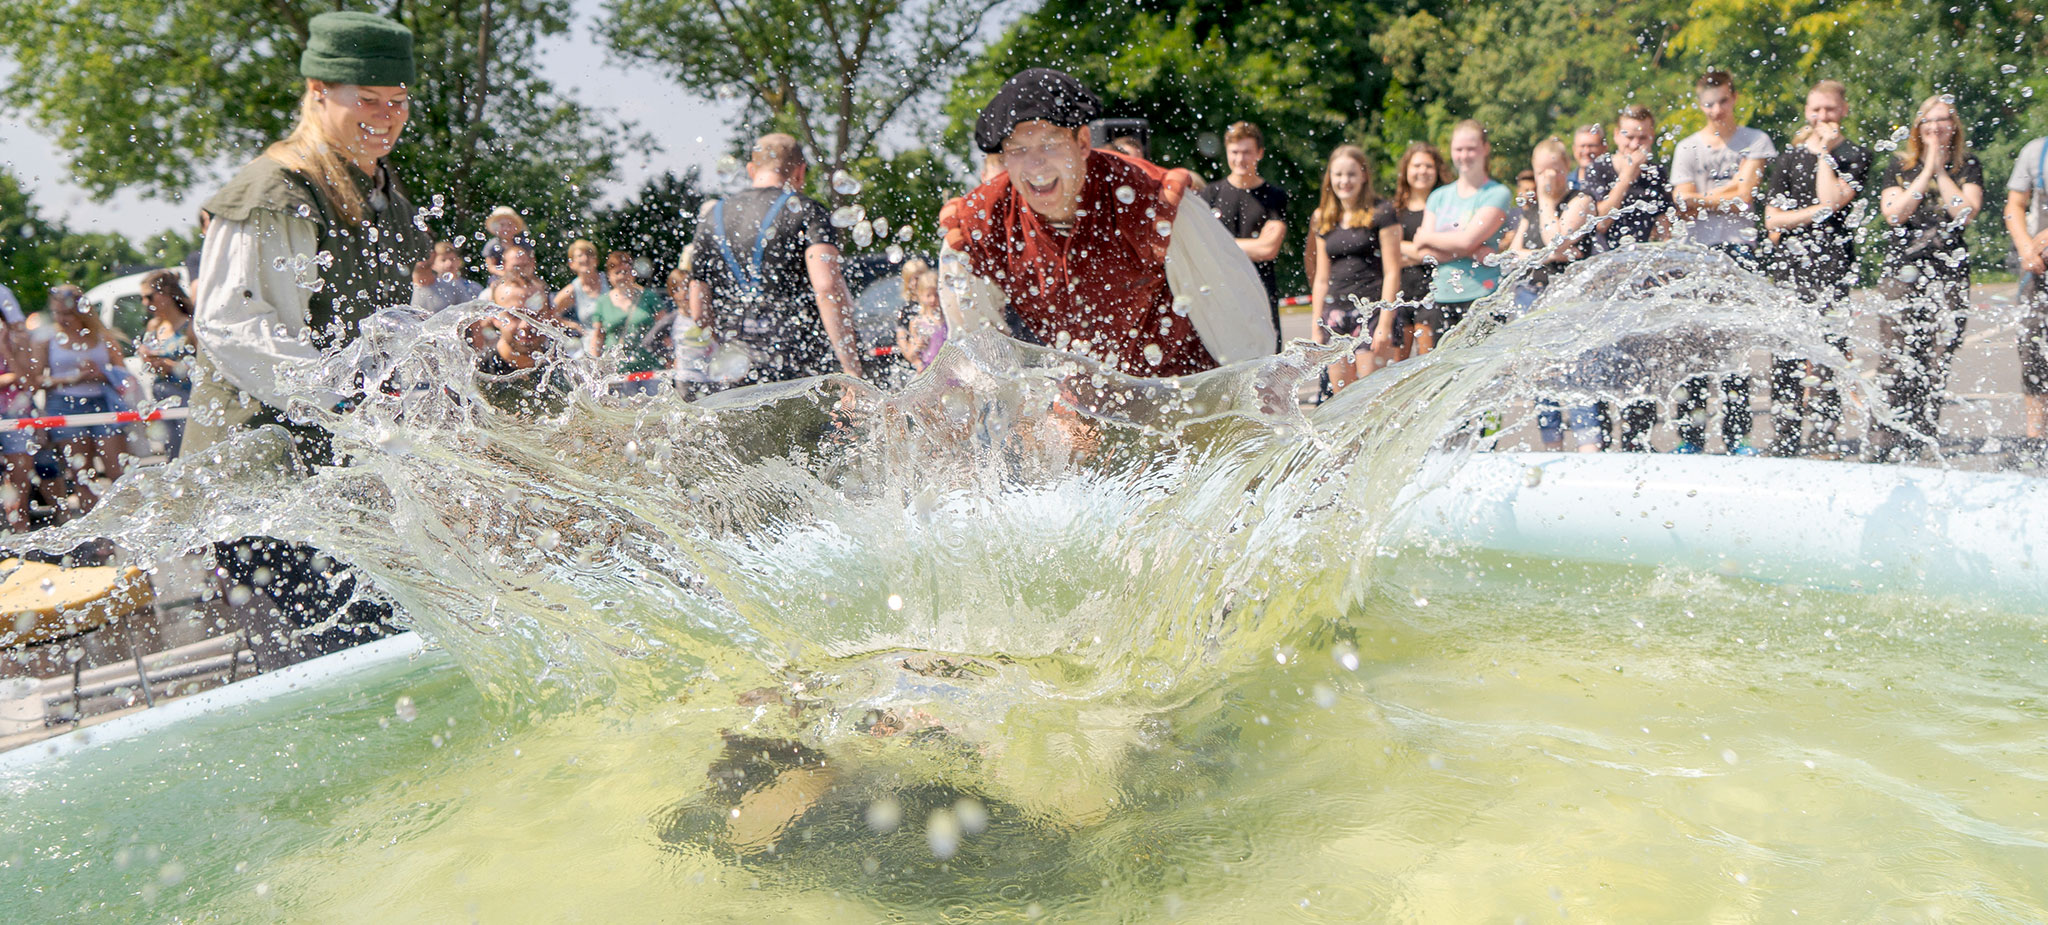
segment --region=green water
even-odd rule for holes
[[[1387,579],[1367,604],[1275,649],[1271,662],[1164,716],[1039,718],[964,747],[944,734],[879,738],[828,755],[832,789],[779,833],[773,851],[736,852],[706,769],[729,754],[718,735],[730,706],[685,702],[619,712],[598,707],[515,727],[494,723],[464,676],[434,657],[61,760],[7,785],[0,881],[13,921],[1324,921],[2038,921],[2048,914],[2048,634],[2031,620],[1765,587],[1709,577],[1487,558],[1445,562],[1413,555],[1387,563]],[[990,780],[1005,771],[988,742],[1034,755],[1093,754],[1114,786]],[[948,861],[935,860],[922,815],[967,794],[991,817]],[[886,796],[902,809],[899,827],[878,834],[862,811]]]

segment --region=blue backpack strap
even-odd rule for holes
[[[723,215],[723,199],[714,204],[713,215],[715,235],[722,257],[736,282],[743,288],[753,288],[753,282],[746,270],[739,264],[728,243]]]
[[[2048,190],[2048,136],[2038,139],[2038,160],[2035,181],[2037,187],[2044,190]]]
[[[764,264],[768,232],[772,229],[773,224],[788,201],[796,195],[793,190],[785,190],[775,201],[763,219],[757,232],[753,254],[753,266],[757,276]]]

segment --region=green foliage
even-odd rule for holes
[[[878,154],[882,134],[960,64],[962,50],[979,35],[985,17],[1008,0],[667,0],[609,0],[600,35],[618,52],[663,69],[684,89],[714,98],[744,100],[747,135],[784,130],[800,140],[814,166],[819,196],[836,201],[843,199],[828,184],[832,173]]]
[[[678,263],[683,249],[692,241],[701,209],[707,198],[702,190],[698,171],[693,168],[680,176],[671,171],[648,180],[637,194],[616,206],[599,209],[592,218],[590,237],[603,250],[625,250],[650,261],[653,268],[649,281],[659,284]]]
[[[864,183],[857,198],[864,208],[867,221],[882,219],[889,233],[877,235],[869,245],[861,246],[849,236],[842,238],[842,250],[847,253],[883,252],[892,241],[913,252],[936,252],[938,245],[937,212],[947,199],[965,193],[970,186],[932,150],[916,147],[889,158],[869,157],[855,164],[850,171]],[[895,235],[905,224],[912,228],[912,237],[908,242],[899,240]]]
[[[0,0],[0,47],[19,68],[0,96],[0,104],[28,115],[72,161],[72,179],[99,196],[124,188],[164,196],[202,195],[219,180],[218,170],[237,168],[290,130],[304,84],[296,72],[309,18],[321,11],[363,4],[297,0]],[[504,203],[523,210],[538,234],[589,209],[597,185],[613,176],[619,151],[639,140],[556,93],[534,68],[536,42],[568,31],[569,0],[453,0],[435,3],[397,3],[386,9],[414,31],[421,74],[405,139],[393,155],[399,173],[425,206],[441,195],[443,227],[467,230],[491,207]],[[479,32],[489,35],[488,72],[480,75]]]
[[[2048,90],[2048,1],[2002,0],[1957,5],[1947,0],[1537,0],[1471,4],[1432,1],[1307,3],[1285,0],[1225,5],[1149,0],[1114,5],[1049,0],[1010,29],[957,80],[946,104],[950,144],[965,150],[975,115],[1004,78],[1028,66],[1068,69],[1102,94],[1109,115],[1152,120],[1154,160],[1214,176],[1224,173],[1214,139],[1230,121],[1249,119],[1266,130],[1269,154],[1262,173],[1290,191],[1290,250],[1280,261],[1284,291],[1305,291],[1298,250],[1318,188],[1323,155],[1338,142],[1359,143],[1373,154],[1384,190],[1399,152],[1413,139],[1446,146],[1451,125],[1470,116],[1488,124],[1494,144],[1493,173],[1506,178],[1527,167],[1527,154],[1540,139],[1594,121],[1610,128],[1620,107],[1639,102],[1659,114],[1663,152],[1704,123],[1692,105],[1692,81],[1709,66],[1730,70],[1739,80],[1738,116],[1785,144],[1802,121],[1806,90],[1819,79],[1839,79],[1851,87],[1851,136],[1884,149],[1928,95],[1952,94],[1987,170],[1987,205],[1973,238],[1985,264],[2006,247],[1997,217],[2003,179],[2020,144],[2048,131]]]
[[[87,286],[139,265],[166,266],[170,263],[138,250],[120,235],[108,233],[73,233],[60,223],[43,218],[16,176],[0,167],[0,281],[12,289],[30,312],[41,309],[43,295],[52,286],[66,282]]]

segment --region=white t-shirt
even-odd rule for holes
[[[0,317],[4,317],[8,323],[19,324],[26,320],[21,306],[12,290],[4,284],[0,284]]]
[[[2026,216],[2026,228],[2030,234],[2039,234],[2044,227],[2048,227],[2048,176],[2043,175],[2043,148],[2048,139],[2037,138],[2022,146],[2007,185],[2008,192],[2030,193],[2029,207]]]
[[[1726,146],[1712,144],[1710,130],[1702,130],[1680,141],[1674,153],[1670,178],[1673,188],[1690,181],[1700,195],[1708,193],[1734,181],[1746,160],[1768,161],[1776,156],[1777,150],[1768,135],[1756,128],[1738,127]],[[1762,208],[1759,203],[1748,211],[1739,211],[1731,204],[1720,210],[1700,215],[1691,221],[1687,230],[1691,241],[1708,245],[1754,243]],[[1759,194],[1763,190],[1759,173]]]

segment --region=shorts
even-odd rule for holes
[[[2022,275],[2019,287],[2019,299],[2021,314],[2020,334],[2018,349],[2021,368],[2023,393],[2030,396],[2048,395],[2048,284],[2040,274],[2027,273]]]
[[[1464,303],[1427,303],[1417,308],[1414,313],[1414,323],[1418,326],[1426,325],[1431,329],[1434,340],[1439,341],[1444,337],[1447,331],[1463,321],[1472,302]]]
[[[46,413],[50,416],[63,416],[106,413],[113,410],[104,394],[85,396],[68,395],[53,392],[48,395],[46,402]],[[97,439],[115,436],[121,432],[121,426],[112,424],[102,424],[77,427],[62,427],[53,429],[50,433],[53,440],[63,441],[87,438]]]

